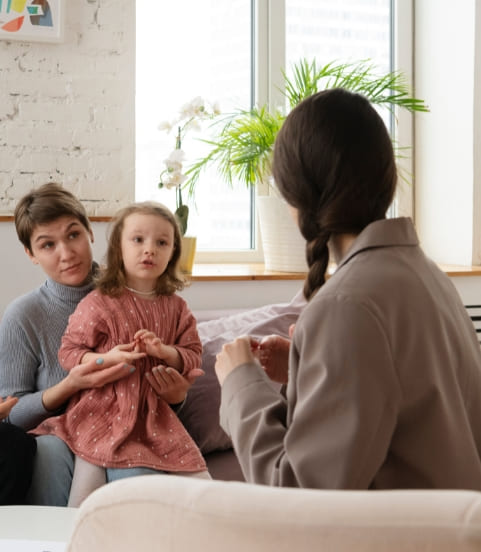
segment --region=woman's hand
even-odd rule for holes
[[[217,354],[216,359],[215,370],[220,384],[222,385],[226,377],[239,365],[256,361],[251,348],[251,338],[248,336],[242,336],[229,343],[224,344],[221,351]]]
[[[288,364],[290,345],[290,340],[277,335],[264,336],[261,341],[251,339],[251,347],[255,356],[259,361],[268,376],[271,380],[282,384],[286,384],[288,380]]]
[[[2,420],[6,418],[10,413],[10,412],[15,405],[18,401],[18,397],[9,396],[4,399],[0,398],[0,420]]]
[[[101,357],[93,361],[80,364],[71,369],[67,377],[70,379],[72,384],[79,390],[90,388],[98,388],[122,378],[132,373],[135,369],[135,367],[125,362],[119,362],[112,366],[105,363]]]
[[[64,379],[57,384],[45,390],[42,395],[42,401],[45,408],[50,411],[54,411],[60,407],[77,392],[84,389],[93,388],[98,388],[118,380],[129,375],[135,370],[134,366],[123,362],[110,366],[104,366],[104,362],[102,358],[96,358],[80,364],[72,368]]]
[[[158,396],[170,404],[177,404],[182,402],[185,398],[189,389],[197,377],[204,375],[204,371],[199,368],[192,369],[185,377],[172,367],[158,366],[153,368],[151,373],[147,373],[144,375]]]

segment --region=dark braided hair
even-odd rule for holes
[[[397,173],[391,139],[383,120],[365,97],[342,89],[330,89],[318,93],[304,100],[290,112],[276,138],[273,161],[273,175],[277,186],[286,201],[297,210],[299,228],[306,241],[306,255],[309,271],[304,287],[304,295],[308,301],[324,283],[329,257],[328,242],[332,234],[351,233],[357,234],[371,222],[384,218],[393,198],[397,180]]]

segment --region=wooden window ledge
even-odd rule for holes
[[[190,277],[191,281],[229,281],[270,280],[304,280],[306,273],[288,272],[267,271],[263,263],[228,263],[224,264],[210,263],[200,263],[194,265],[193,271]],[[481,266],[464,266],[446,265],[440,264],[439,266],[449,277],[458,276],[481,276]]]

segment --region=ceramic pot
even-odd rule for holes
[[[184,236],[182,238],[182,247],[179,266],[181,271],[187,274],[191,274],[193,269],[194,262],[196,250],[196,237]]]
[[[305,257],[305,241],[300,232],[289,211],[286,203],[282,198],[275,196],[258,196],[256,200],[264,255],[265,269],[282,272],[308,272],[307,263]]]

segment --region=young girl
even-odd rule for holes
[[[127,468],[141,466],[157,472],[207,473],[205,463],[199,450],[169,405],[157,392],[159,385],[151,385],[154,374],[159,382],[173,370],[185,376],[200,367],[202,347],[197,333],[195,319],[182,298],[174,293],[183,288],[184,283],[178,273],[181,244],[181,237],[174,215],[162,205],[153,203],[139,203],[125,208],[116,216],[108,243],[107,265],[97,280],[97,288],[81,301],[71,317],[59,351],[59,361],[66,371],[81,362],[94,360],[103,367],[124,362],[135,366],[129,376],[101,388],[83,391],[72,398],[64,415],[50,418],[35,429],[36,434],[55,434],[67,443],[76,456],[75,469],[69,505],[78,505],[92,490],[105,482],[105,468]]]

